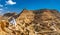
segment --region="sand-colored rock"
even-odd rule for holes
[[[13,17],[10,12],[10,15],[9,16],[5,14],[3,15],[6,15],[1,17],[5,17],[1,19],[0,17],[1,21],[0,19],[0,35],[60,35],[60,15],[59,17],[60,13],[55,10],[42,9],[40,10],[24,10],[20,13],[15,15],[14,13]],[[16,22],[16,25],[12,25],[9,21],[13,20],[10,18],[14,17],[12,18],[15,18]],[[7,12],[7,14],[8,14],[8,13]],[[8,20],[8,18],[9,18],[9,19]]]

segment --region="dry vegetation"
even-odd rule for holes
[[[1,17],[0,22],[0,35],[60,35],[60,13],[55,10],[42,9],[40,10],[33,10],[35,11],[31,10],[32,11],[27,10],[23,10],[20,14],[12,13],[10,15],[10,12],[8,16],[8,13],[5,14]],[[12,17],[14,17],[16,20],[16,25],[13,25],[9,22]],[[4,17],[4,18],[3,19],[3,17]],[[9,19],[8,20],[8,18],[9,18]]]

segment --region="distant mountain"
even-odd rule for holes
[[[2,17],[6,18],[7,20],[4,19],[4,21],[3,20],[0,20],[0,28],[1,28],[1,32],[0,33],[2,33],[3,30],[3,34],[0,34],[0,35],[4,35],[7,34],[7,35],[60,35],[60,12],[57,11],[57,10],[50,10],[50,9],[40,9],[40,10],[26,10],[25,8],[21,13],[17,14],[16,13],[7,13],[5,14]],[[12,25],[9,21],[11,21],[13,17],[15,19],[16,25]],[[2,25],[2,24],[4,24]],[[4,27],[2,28],[2,27]],[[4,32],[6,32],[4,33]],[[9,18],[9,19],[8,18]],[[5,23],[4,22],[5,22]],[[4,26],[3,26],[4,25]],[[4,30],[5,30],[5,31]]]

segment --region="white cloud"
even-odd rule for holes
[[[11,11],[6,11],[9,13]]]
[[[0,7],[3,7],[2,3],[1,5],[0,3]]]
[[[0,10],[0,15],[2,13]]]
[[[0,9],[1,12],[3,9]]]
[[[4,11],[1,7],[0,9],[0,15],[3,15],[3,11]]]
[[[7,2],[6,0],[6,5],[13,5],[17,3],[12,1],[13,0],[8,0]]]

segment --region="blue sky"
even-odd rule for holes
[[[19,13],[20,12],[25,8],[29,10],[30,10],[43,9],[44,8],[51,9],[55,9],[60,11],[60,0],[0,0],[0,14],[8,12],[15,12]]]

